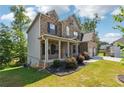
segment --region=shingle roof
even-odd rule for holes
[[[124,43],[124,37],[121,38],[113,42],[113,44],[117,42]]]
[[[90,33],[86,33],[83,35],[82,42],[92,41],[95,34],[95,32],[88,32]]]

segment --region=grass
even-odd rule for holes
[[[16,68],[1,70],[0,71],[0,86],[30,86],[28,87],[35,86],[48,86],[46,87],[61,86],[66,87],[73,86],[78,87],[87,86],[89,87],[94,86],[109,86],[107,87],[116,86],[124,86],[124,84],[119,82],[116,77],[120,74],[124,74],[124,65],[120,63],[116,62],[108,61],[104,60],[100,60],[100,61],[93,63],[91,63],[87,65],[77,72],[74,73],[66,76],[61,77],[51,74],[46,71],[37,71],[33,69],[29,69],[20,67]]]
[[[97,56],[102,56],[100,57],[104,56],[104,53],[102,52],[97,54],[99,55]]]
[[[121,61],[122,64],[124,64],[124,58],[122,58]]]

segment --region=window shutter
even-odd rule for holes
[[[55,34],[57,34],[57,26],[55,24]]]
[[[48,33],[50,33],[50,23],[48,21]]]

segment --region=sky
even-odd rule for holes
[[[101,20],[98,24],[96,30],[98,33],[98,35],[100,39],[100,41],[104,41],[110,43],[111,43],[116,40],[122,37],[123,34],[118,30],[113,29],[114,26],[115,28],[116,23],[113,18],[113,17],[111,16],[116,15],[120,12],[119,10],[119,6],[105,5],[75,5],[45,5],[40,6],[38,5],[34,6],[36,5],[28,6],[30,5],[26,6],[25,5],[26,11],[26,13],[25,14],[30,17],[32,21],[35,17],[37,13],[38,12],[45,13],[51,10],[55,9],[60,19],[60,20],[64,20],[65,19],[69,16],[73,14],[74,14],[80,18],[82,23],[83,23],[83,20],[85,17],[93,19],[91,18],[93,18],[95,13],[96,13],[100,16]],[[10,11],[10,7],[12,6],[2,5],[4,6],[0,6],[0,23],[3,23],[7,25],[11,25],[9,24],[14,20],[13,15],[14,14]]]

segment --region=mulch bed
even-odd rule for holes
[[[86,63],[82,64],[78,64],[78,67],[74,69],[69,69],[65,68],[65,63],[64,62],[60,62],[62,63],[62,66],[58,68],[55,68],[51,66],[46,68],[49,72],[58,76],[63,76],[68,75],[80,70],[80,69],[86,65]]]
[[[120,80],[123,84],[124,82],[124,75],[118,75],[119,82]]]

